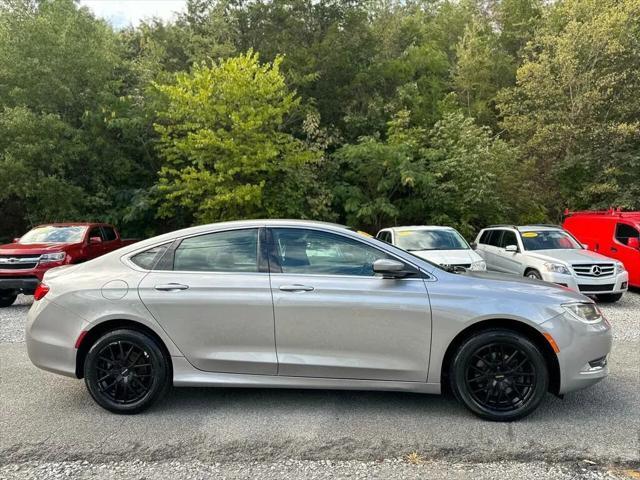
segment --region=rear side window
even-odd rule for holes
[[[140,267],[147,270],[153,270],[153,269],[158,261],[166,251],[169,245],[170,244],[164,244],[166,245],[157,246],[132,256],[130,260],[135,264]]]
[[[174,261],[174,270],[179,271],[235,272],[258,272],[258,228],[250,229],[234,230],[214,233],[192,237],[183,240],[175,252]]]
[[[117,236],[115,231],[113,227],[105,226],[103,228],[104,236],[104,240],[107,241],[111,241],[116,240]]]
[[[637,229],[630,225],[622,223],[618,223],[616,226],[615,237],[620,243],[627,245],[630,238],[640,238],[640,233]]]
[[[479,243],[494,246],[500,246],[500,242],[502,233],[502,230],[488,230],[482,233]]]

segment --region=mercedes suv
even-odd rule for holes
[[[622,263],[586,249],[568,232],[560,227],[547,225],[531,225],[527,226],[494,226],[481,230],[476,238],[475,247],[477,252],[485,260],[488,270],[513,274],[554,283],[588,295],[595,296],[602,302],[614,302],[619,300],[628,288],[628,274]]]

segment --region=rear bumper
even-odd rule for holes
[[[40,369],[76,378],[76,360],[77,350],[74,345],[76,340],[87,324],[83,319],[55,303],[47,300],[43,299],[34,303],[28,313],[25,337],[28,355],[32,363]]]
[[[40,281],[37,277],[33,276],[9,277],[4,277],[0,276],[0,290],[14,290],[28,295],[33,294]]]

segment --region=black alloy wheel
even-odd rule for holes
[[[85,382],[90,393],[96,402],[104,408],[116,413],[137,413],[147,408],[164,393],[170,383],[168,363],[161,349],[154,340],[141,332],[130,330],[117,330],[106,334],[97,341],[88,352],[84,367]]]
[[[508,330],[496,329],[484,331],[470,338],[462,344],[455,355],[450,374],[452,381],[452,388],[457,398],[465,404],[473,413],[487,419],[494,420],[509,421],[524,417],[537,408],[548,388],[548,373],[545,360],[538,348],[521,334]]]

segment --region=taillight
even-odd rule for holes
[[[50,291],[50,287],[44,283],[40,283],[37,287],[34,293],[34,300],[38,301],[45,297],[48,292]]]

